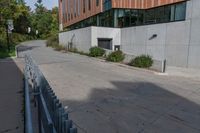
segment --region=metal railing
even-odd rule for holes
[[[32,116],[31,107],[30,96],[28,79],[26,71],[26,67],[25,69],[24,80],[24,85],[25,101],[25,133],[33,133],[33,129]]]
[[[73,123],[72,120],[69,120],[68,115],[60,102],[50,86],[46,79],[37,66],[30,55],[25,55],[25,62],[26,64],[25,73],[30,81],[29,85],[33,86],[31,87],[33,91],[35,104],[37,106],[38,110],[38,115],[39,133],[77,133],[77,128],[73,127]],[[26,133],[32,133],[31,128],[31,123],[27,123],[31,120],[27,120],[26,123]],[[25,117],[29,118],[30,114],[26,114],[29,115]],[[27,104],[27,108],[29,108]],[[30,102],[30,97],[29,100]]]

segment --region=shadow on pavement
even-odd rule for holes
[[[9,58],[5,59],[1,59],[0,62],[0,133],[23,133],[24,129],[24,125],[23,112],[24,112],[23,105],[23,71],[22,73],[23,65],[23,61],[19,59],[12,59]]]
[[[194,100],[189,100],[152,83],[146,82],[124,82],[114,81],[110,83],[112,83],[116,88],[93,88],[91,93],[86,101],[76,101],[64,100],[63,103],[66,107],[66,109],[69,113],[70,118],[74,121],[76,125],[79,129],[79,133],[134,133],[200,133],[200,127],[199,125],[200,121],[200,91],[193,93],[187,95]]]
[[[35,48],[39,47],[39,46],[25,46],[25,45],[20,45],[17,47],[17,53],[27,52],[26,51],[33,50]],[[22,58],[23,56],[20,56]],[[19,55],[18,55],[19,56]]]

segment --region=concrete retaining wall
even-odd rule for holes
[[[60,44],[66,46],[72,41],[72,42],[74,46],[75,47],[81,51],[88,52],[89,48],[94,46],[98,46],[98,38],[111,38],[112,40],[113,48],[114,50],[114,45],[120,45],[121,41],[121,29],[117,28],[113,28],[97,27],[92,27],[94,26],[90,27],[74,30],[66,32],[63,32],[59,34],[59,40]]]
[[[189,46],[189,39],[190,21],[181,21],[183,22],[179,22],[160,24],[152,25],[135,27],[129,28],[123,28],[121,31],[122,36],[121,37],[121,47],[123,52],[127,54],[137,56],[143,54],[150,55],[157,62],[161,62],[166,59],[168,65],[176,66],[187,67],[188,50]],[[152,38],[155,34],[156,38]]]
[[[121,45],[122,51],[129,55],[137,56],[143,54],[147,54],[153,57],[156,62],[161,62],[166,59],[167,63],[167,66],[172,66],[188,68],[200,68],[200,39],[200,0],[192,0],[187,2],[187,12],[186,21],[175,22],[169,23],[151,25],[126,28],[121,29]],[[151,39],[152,35],[157,35],[157,37]]]
[[[91,27],[86,27],[88,28],[84,28],[70,31],[66,32],[63,32],[59,34],[59,43],[62,45],[67,46],[71,41],[73,44],[73,46],[82,51],[87,52],[88,52],[89,48],[90,48],[92,43],[91,40],[92,40],[91,37],[91,31],[92,33]]]

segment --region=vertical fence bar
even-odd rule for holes
[[[65,110],[50,86],[48,82],[34,62],[31,57],[26,55],[25,57],[26,61],[26,67],[27,65],[29,69],[30,70],[26,72],[26,74],[30,74],[30,77],[34,91],[34,93],[37,93],[37,96],[35,96],[35,100],[37,101],[38,113],[38,115],[39,133],[77,133],[77,128],[74,128],[73,125],[72,121],[68,119],[68,113],[65,112]],[[26,132],[29,133],[33,133],[31,132]]]

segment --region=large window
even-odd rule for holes
[[[144,16],[145,16],[145,20],[144,23],[147,24],[158,23],[165,22],[169,22],[176,21],[185,20],[186,12],[186,2],[182,2],[184,3],[177,3],[179,4],[165,6],[152,9],[146,10]]]
[[[114,16],[113,11],[115,10],[110,10],[108,11],[107,11],[103,13],[99,16],[100,20],[100,26],[109,27],[114,27]]]
[[[168,22],[179,21],[185,20],[186,14],[186,2],[184,2],[176,4],[163,6],[145,10],[139,9],[140,10],[134,9],[110,9],[111,7],[111,0],[104,0],[104,7],[105,11],[95,16],[89,18],[80,22],[79,23],[72,26],[73,27],[81,27],[94,26],[113,27],[118,27],[122,28],[125,27],[143,25],[148,24],[152,24]],[[84,0],[83,10],[85,11],[86,5],[90,5],[89,3],[85,3],[86,1],[90,2],[88,0]]]

